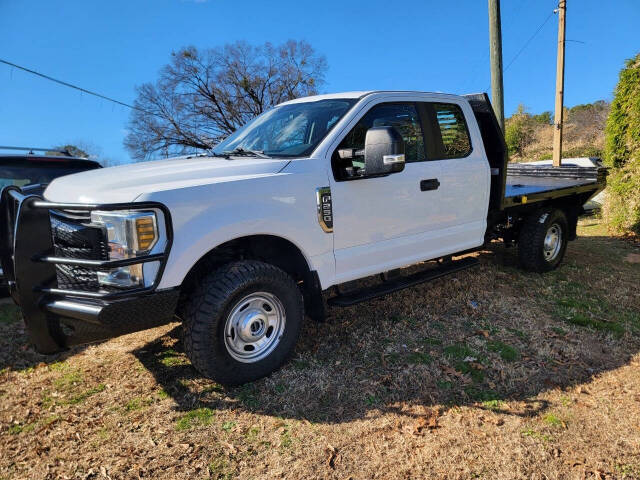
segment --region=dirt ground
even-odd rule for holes
[[[550,479],[615,478],[640,479],[640,247],[627,240],[608,237],[596,220],[585,220],[580,227],[581,238],[570,244],[563,267],[545,276],[518,271],[514,251],[497,244],[479,254],[480,267],[349,309],[329,309],[331,319],[323,325],[308,321],[293,361],[268,379],[229,390],[199,376],[181,351],[179,323],[49,357],[36,354],[28,345],[16,308],[0,304],[0,479],[125,479],[150,478],[173,479],[416,479],[423,478]]]

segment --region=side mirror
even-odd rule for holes
[[[374,127],[367,130],[365,139],[364,158],[364,164],[365,176],[376,176],[399,172],[403,170],[405,165],[405,148],[403,138],[395,128],[388,126]]]

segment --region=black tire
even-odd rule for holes
[[[304,314],[302,294],[294,281],[287,273],[272,265],[258,261],[249,260],[230,263],[204,276],[199,284],[187,300],[183,312],[184,348],[194,367],[205,376],[224,385],[238,385],[264,377],[281,367],[292,355],[301,330]],[[238,360],[232,356],[225,337],[225,330],[228,318],[243,299],[258,292],[263,292],[276,297],[286,316],[279,339],[275,346],[264,358],[248,363]]]
[[[550,271],[558,267],[562,260],[566,250],[569,233],[567,217],[560,209],[545,209],[533,213],[526,217],[519,233],[518,252],[520,266],[527,271],[542,273]],[[550,249],[545,249],[545,240],[547,234],[559,230],[560,237],[556,248],[550,254]]]

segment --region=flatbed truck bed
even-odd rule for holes
[[[602,165],[600,160],[596,158],[577,158],[573,159],[564,159],[561,167],[553,167],[549,161],[536,162],[508,165],[505,192],[505,207],[551,199],[586,192],[595,193],[604,187],[606,174],[606,169]]]
[[[507,148],[502,132],[486,94],[472,94],[463,96],[469,101],[480,129],[486,154],[491,170],[491,184],[488,220],[488,235],[501,224],[509,225],[514,221],[535,210],[557,206],[559,203],[575,212],[574,220],[583,213],[583,205],[593,196],[605,188],[607,171],[599,158],[579,158],[563,159],[561,167],[553,167],[551,160],[522,163],[509,162]],[[512,241],[511,235],[507,234],[506,241]],[[499,232],[504,234],[504,228],[498,228]]]

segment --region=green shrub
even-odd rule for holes
[[[532,118],[536,123],[544,125],[550,125],[553,123],[552,118],[552,113],[549,111],[545,111],[544,113],[538,114],[533,115]]]
[[[616,233],[633,232],[640,235],[640,53],[633,58],[627,61],[625,67],[620,74],[606,127],[605,162],[610,168],[610,174],[608,180],[608,191],[605,215],[609,228]]]
[[[509,118],[505,121],[505,139],[508,149],[509,155],[518,155],[522,158],[525,149],[533,140],[534,132],[533,132],[531,116],[526,111],[524,105],[519,105],[517,111]]]

